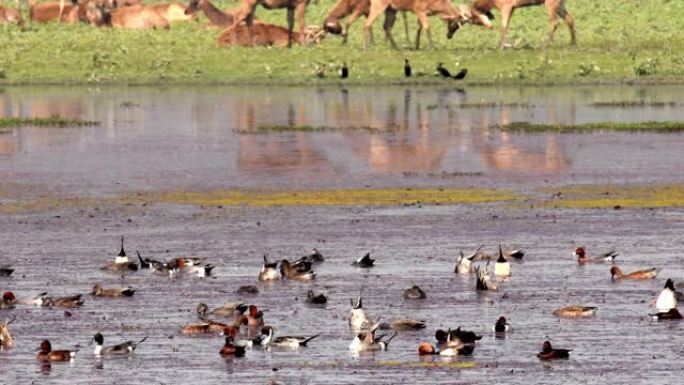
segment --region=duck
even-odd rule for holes
[[[8,325],[15,321],[12,319],[4,322],[0,323],[0,349],[6,349],[14,347],[14,341],[9,330],[9,326]]]
[[[345,79],[348,78],[349,74],[349,69],[346,62],[342,65],[340,72],[340,77],[341,79]]]
[[[493,331],[497,333],[504,333],[512,330],[511,329],[511,328],[507,321],[507,320],[504,316],[500,316],[502,317],[499,317],[493,328]]]
[[[519,260],[523,258],[526,253],[524,249],[507,249],[502,251],[503,255],[506,260],[515,259]],[[490,261],[488,260],[498,259],[498,254],[494,253],[494,254],[481,251],[484,245],[480,245],[474,254],[476,259],[481,260],[485,260]]]
[[[677,308],[672,308],[665,312],[659,312],[655,314],[651,314],[654,320],[680,320],[683,318]]]
[[[456,329],[450,331],[450,338],[453,340],[459,340],[465,344],[472,344],[479,340],[480,340],[484,337],[481,335],[477,335],[475,332],[462,330],[460,326]]]
[[[476,288],[477,291],[495,291],[499,289],[491,280],[488,273],[488,263],[483,270],[480,266],[475,267],[476,275],[477,273]]]
[[[143,259],[139,251],[137,250],[136,249],[136,253],[139,260],[140,269],[150,269],[152,260],[151,260],[148,258]]]
[[[100,270],[117,272],[124,271],[138,271],[138,266],[137,262],[131,262],[127,256],[124,247],[124,238],[122,235],[121,240],[121,245],[120,250],[116,257],[114,262],[104,266]]]
[[[175,276],[181,273],[186,274],[193,274],[199,277],[203,277],[210,276],[215,266],[211,264],[202,265],[204,260],[197,257],[178,257],[173,259],[165,264],[166,270],[171,277]]]
[[[130,340],[116,345],[105,347],[103,346],[104,342],[104,336],[100,333],[96,333],[90,343],[95,343],[94,353],[96,356],[111,355],[128,355],[134,352],[138,345],[146,340],[149,337],[145,337],[140,340],[136,342]]]
[[[581,318],[594,316],[596,311],[597,307],[584,306],[576,305],[571,305],[556,309],[552,312],[555,316],[569,318]]]
[[[11,268],[9,265],[2,265],[4,266],[0,266],[0,277],[9,277],[13,273],[15,269]]]
[[[303,263],[316,264],[321,263],[325,261],[324,257],[317,248],[313,248],[312,253],[308,255],[302,256],[301,258],[294,262],[294,264]]]
[[[438,350],[432,345],[428,343],[424,342],[419,344],[418,351],[419,356],[431,355],[454,356],[459,354],[457,347],[446,347],[443,349]]]
[[[460,256],[458,260],[454,269],[454,272],[458,274],[469,274],[473,272],[473,267],[472,262],[477,255],[477,252],[468,257],[465,257],[462,251],[460,251]]]
[[[310,289],[307,293],[307,297],[306,302],[310,304],[325,304],[327,303],[327,299],[325,295],[321,293],[317,294],[316,294],[311,290]]]
[[[405,290],[403,295],[404,299],[411,300],[416,300],[423,299],[427,298],[425,292],[417,285],[412,286],[412,287]]]
[[[349,347],[350,351],[357,353],[368,351],[386,351],[390,342],[396,337],[397,333],[395,333],[385,340],[386,335],[375,336],[375,332],[379,324],[376,324],[367,331],[362,331],[355,336]]]
[[[587,255],[585,251],[584,247],[577,247],[573,254],[577,259],[578,264],[593,263],[613,263],[619,254],[616,251],[612,250],[594,257]]]
[[[406,57],[404,60],[404,76],[407,78],[411,77],[412,73],[412,69],[410,65],[409,61]]]
[[[610,268],[611,276],[612,280],[623,279],[644,280],[656,278],[657,274],[659,273],[660,269],[654,268],[643,270],[636,271],[626,274],[624,274],[618,266],[614,266]]]
[[[43,362],[65,362],[70,361],[76,356],[77,350],[73,351],[65,350],[52,350],[51,344],[49,340],[43,340],[40,345],[40,351],[36,354],[36,359]]]
[[[362,305],[362,297],[359,296],[355,305],[353,300],[351,300],[351,309],[349,322],[351,327],[354,329],[360,329],[367,325],[368,325],[369,321],[365,312]]]
[[[435,338],[437,341],[437,348],[440,350],[445,350],[451,348],[456,349],[459,355],[470,355],[474,352],[475,344],[473,343],[464,344],[459,338],[455,336],[454,332],[450,329],[446,330],[438,329],[435,333]]]
[[[79,307],[83,305],[84,301],[81,294],[76,295],[54,299],[52,297],[46,296],[42,297],[42,306],[49,307],[55,307],[72,308]]]
[[[316,275],[311,269],[310,271],[310,266],[298,268],[294,265],[291,264],[289,260],[283,259],[280,263],[280,273],[283,278],[307,281],[314,279]],[[299,264],[297,266],[304,266],[306,265]]]
[[[238,294],[242,294],[255,295],[259,293],[259,289],[254,285],[244,285],[238,287],[235,292]]]
[[[274,337],[274,329],[270,326],[263,326],[261,333],[264,337],[261,341],[260,345],[264,347],[277,347],[293,349],[297,349],[301,346],[307,346],[307,343],[321,335],[319,334],[310,337],[294,336],[286,336]]]
[[[378,327],[381,330],[393,330],[397,331],[418,330],[426,328],[426,322],[422,321],[406,319],[397,320],[386,323],[380,323]]]
[[[511,275],[511,267],[509,262],[505,259],[500,244],[499,246],[499,255],[494,267],[494,272],[495,276],[502,277],[507,277]]]
[[[3,293],[2,297],[2,301],[0,301],[0,309],[13,309],[17,303],[17,301],[16,297],[13,292],[9,291],[7,291]]]
[[[129,297],[133,296],[136,290],[129,287],[123,288],[104,288],[99,284],[95,284],[92,289],[91,294],[92,296],[101,297],[108,297],[112,298],[121,297]]]
[[[674,282],[668,278],[662,290],[657,298],[656,303],[656,308],[659,313],[669,312],[669,310],[677,307],[677,299],[675,293]]]
[[[264,326],[263,311],[259,311],[255,305],[249,305],[248,310],[248,314],[246,315],[247,319],[247,324],[250,328],[256,326],[260,327]]]
[[[353,266],[361,267],[362,268],[370,268],[374,266],[374,264],[375,260],[371,258],[370,253],[371,252],[367,252],[364,256],[359,258],[352,263]]]
[[[225,328],[230,326],[219,322],[203,319],[201,323],[195,324],[191,324],[183,326],[180,330],[181,334],[189,335],[204,334],[208,334],[219,333],[223,332]]]
[[[206,304],[202,303],[198,304],[196,309],[199,319],[205,319],[208,315],[212,315],[224,317],[236,317],[242,315],[246,313],[249,307],[245,304],[241,302],[236,302],[232,303],[229,303],[211,310],[209,308]]]
[[[226,335],[223,347],[220,349],[219,354],[224,357],[244,357],[246,353],[246,346],[239,346],[235,344],[232,336]]]
[[[544,341],[542,345],[542,349],[537,355],[538,358],[542,360],[565,359],[569,358],[570,352],[573,350],[565,349],[556,349],[552,347],[550,341]]]

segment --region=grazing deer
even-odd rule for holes
[[[347,44],[348,31],[352,23],[362,16],[368,17],[370,10],[371,0],[338,0],[326,17],[324,21],[324,29],[328,32],[333,34],[342,35],[343,39],[343,44]],[[402,12],[404,23],[406,40],[410,43],[406,13]],[[344,26],[339,21],[348,16]],[[370,40],[373,41],[372,30],[370,32]]]
[[[9,331],[8,325],[14,321],[13,319],[0,323],[0,348],[7,349],[5,348],[10,348],[14,347],[13,339]]]
[[[241,22],[245,21],[247,25],[249,32],[250,41],[253,40],[253,33],[252,28],[256,7],[260,4],[269,10],[287,8],[288,36],[288,48],[292,43],[294,23],[296,18],[298,28],[299,36],[303,38],[304,34],[306,8],[310,0],[242,0],[242,7],[236,18],[234,27],[237,27]]]
[[[275,25],[255,21],[251,29],[253,34],[250,38],[250,31],[245,22],[230,29],[226,29],[217,40],[217,45],[221,47],[232,46],[249,46],[256,45],[286,47],[290,44],[290,37],[294,38],[295,43],[305,45],[312,44],[318,44],[324,37],[326,31],[318,29],[305,29],[304,35],[300,35],[297,31],[291,34],[287,28]]]
[[[22,29],[24,25],[24,22],[21,10],[20,4],[20,0],[16,0],[16,7],[15,9],[7,7],[0,5],[0,23],[6,22],[9,23],[16,23]]]
[[[233,24],[235,17],[232,12],[223,12],[215,6],[208,0],[191,0],[185,11],[186,14],[195,14],[198,9],[202,10],[209,21],[209,26],[216,27],[221,27],[225,28],[230,26]]]
[[[448,25],[448,30],[447,37],[451,38],[455,32],[459,29],[462,24],[471,20],[473,16],[467,7],[460,7],[456,10],[449,0],[371,0],[371,6],[370,13],[364,26],[364,50],[367,50],[369,33],[371,27],[375,20],[384,12],[385,16],[384,30],[387,39],[394,49],[398,49],[397,45],[392,36],[391,31],[396,15],[396,11],[408,11],[413,12],[417,16],[419,23],[416,39],[416,49],[420,48],[420,39],[421,31],[425,29],[430,47],[434,47],[431,37],[428,21],[428,15],[438,14]]]
[[[506,37],[510,24],[510,20],[515,9],[528,6],[541,5],[545,5],[549,16],[550,26],[550,31],[547,39],[545,43],[545,47],[552,42],[554,34],[558,26],[558,17],[563,18],[569,29],[571,36],[571,45],[576,45],[576,37],[574,25],[574,19],[570,13],[565,9],[564,0],[474,0],[472,4],[472,9],[482,13],[492,20],[494,18],[491,10],[496,7],[501,13],[501,21],[502,27],[501,38],[499,48],[504,49],[506,42]],[[491,26],[491,22],[488,21],[482,25]]]

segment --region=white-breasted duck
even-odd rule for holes
[[[499,317],[492,330],[496,333],[505,333],[512,330],[510,325],[507,321],[507,320],[504,316],[500,316],[502,317]]]
[[[465,344],[457,337],[455,335],[451,329],[446,330],[438,329],[435,333],[435,338],[437,341],[437,346],[438,350],[443,351],[450,349],[454,349],[458,355],[470,355],[473,353],[475,345],[474,343]]]
[[[403,295],[404,299],[411,300],[416,300],[423,299],[427,298],[425,292],[417,285],[412,286],[412,287],[405,290]]]
[[[369,321],[366,314],[362,304],[362,297],[359,296],[357,300],[356,305],[352,299],[351,301],[351,307],[349,323],[352,328],[357,330],[362,328],[368,325]]]
[[[542,349],[537,355],[538,358],[542,360],[565,359],[569,358],[570,352],[573,350],[569,349],[557,349],[552,347],[550,341],[544,341],[542,345]]]
[[[286,259],[280,260],[280,273],[283,278],[306,281],[314,279],[316,275],[310,268],[310,264],[302,264],[292,265],[291,262]]]
[[[612,250],[594,257],[586,254],[584,247],[577,247],[572,255],[576,257],[579,264],[590,263],[613,263],[619,254],[616,251]]]
[[[102,270],[115,272],[128,271],[138,271],[138,263],[130,261],[125,251],[124,246],[124,238],[122,235],[120,250],[116,257],[114,262],[106,265],[100,269]]]
[[[656,310],[660,313],[668,312],[669,310],[677,307],[677,297],[676,299],[674,284],[672,280],[668,278],[662,290],[657,298],[655,306],[656,306]]]
[[[586,306],[576,305],[571,305],[556,309],[552,312],[555,316],[567,318],[583,318],[590,317],[594,316],[596,311],[597,307]]]
[[[286,336],[274,337],[274,329],[270,326],[263,326],[261,333],[264,337],[261,341],[260,345],[264,347],[277,347],[291,349],[297,349],[301,346],[307,346],[307,343],[321,335],[319,334],[310,337],[294,336]]]
[[[43,340],[40,345],[39,351],[36,356],[36,359],[42,362],[64,362],[71,361],[76,354],[77,350],[73,351],[65,350],[52,350],[51,344],[49,340]]]
[[[511,267],[510,262],[508,262],[504,256],[500,244],[499,246],[499,253],[497,261],[494,267],[494,272],[495,276],[502,277],[507,277],[511,275]]]
[[[94,354],[97,356],[115,356],[128,355],[134,352],[138,345],[146,340],[149,337],[145,337],[140,340],[136,342],[130,340],[116,345],[110,346],[103,346],[104,342],[104,336],[100,333],[96,333],[90,343],[95,343]]]
[[[121,297],[129,297],[133,296],[136,290],[129,287],[111,288],[104,288],[99,284],[95,284],[91,291],[91,295],[98,297],[108,297],[112,298]]]
[[[651,314],[654,320],[680,320],[683,318],[677,308],[672,308],[665,312],[659,312],[655,314]]]
[[[268,255],[264,253],[263,258],[263,264],[260,272],[258,277],[259,281],[272,281],[280,279],[277,267],[278,267],[278,262],[268,262]]]
[[[382,351],[387,350],[389,343],[396,337],[397,333],[392,334],[389,338],[385,339],[386,335],[384,334],[376,337],[375,333],[379,324],[374,324],[369,330],[360,332],[355,336],[349,347],[350,351],[354,353],[360,353],[366,351]]]
[[[610,270],[612,280],[628,279],[637,280],[643,280],[652,279],[656,278],[657,274],[659,273],[660,269],[654,268],[643,270],[636,271],[625,274],[621,270],[618,266],[612,266]]]
[[[488,272],[488,263],[483,269],[482,266],[476,266],[475,269],[477,277],[476,284],[476,291],[495,291],[499,288],[492,282]]]
[[[473,265],[472,263],[476,256],[477,256],[477,252],[467,257],[466,258],[461,250],[460,255],[454,268],[454,272],[458,274],[469,274],[473,272]]]
[[[363,268],[369,268],[374,266],[375,259],[372,259],[370,255],[370,251],[364,255],[364,256],[357,259],[351,265]]]

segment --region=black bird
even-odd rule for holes
[[[136,252],[140,262],[140,268],[143,269],[148,269],[150,268],[150,264],[149,259],[145,258],[145,259],[142,258],[139,252],[139,251],[136,250]]]
[[[312,290],[308,290],[306,302],[312,304],[325,304],[327,303],[327,299],[325,295],[321,293],[319,294],[315,294]]]
[[[349,70],[346,63],[345,62],[341,68],[341,78],[344,79],[348,78],[349,74]]]
[[[0,267],[0,276],[10,276],[14,271],[9,265]]]
[[[426,294],[419,286],[415,285],[414,286],[410,288],[405,290],[404,294],[404,298],[407,299],[426,299]]]
[[[505,333],[505,332],[510,330],[510,326],[507,322],[506,318],[502,316],[497,320],[497,321],[494,327],[494,331],[497,333]]]
[[[554,349],[549,341],[544,341],[542,346],[542,350],[536,356],[542,360],[565,359],[569,358],[570,352],[573,350],[569,349]]]
[[[443,68],[443,63],[439,63],[437,67],[437,70],[440,76],[447,78],[451,78],[452,76],[450,72],[444,67]]]
[[[461,80],[465,78],[467,74],[468,70],[465,68],[464,68],[456,74],[456,75],[452,77],[457,80]]]
[[[374,266],[374,264],[375,260],[370,257],[370,252],[358,259],[353,262],[352,265],[365,268],[369,268]]]
[[[478,340],[482,339],[482,335],[477,335],[476,333],[469,331],[461,330],[460,327],[455,330],[451,330],[451,339],[458,339],[462,342],[466,344],[473,343]]]
[[[404,72],[405,77],[411,77],[412,73],[412,70],[410,65],[408,59],[405,59]]]

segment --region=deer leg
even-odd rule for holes
[[[431,35],[428,22],[427,14],[423,12],[418,14],[417,13],[417,17],[419,22],[419,30],[423,28],[428,39],[429,48],[434,49],[434,46],[431,37]],[[417,37],[416,46],[416,50],[419,50],[419,44],[418,35]]]
[[[290,48],[292,44],[293,31],[295,18],[294,12],[294,8],[287,8],[287,13],[288,35],[288,40],[287,47]]]
[[[367,50],[368,44],[369,33],[373,24],[378,17],[384,12],[388,5],[386,4],[379,4],[375,7],[372,7],[364,25],[364,30],[363,28],[364,36],[364,50]]]
[[[355,10],[349,17],[346,22],[345,25],[342,44],[346,44],[347,43],[348,31],[351,25],[354,21],[360,17],[360,12],[359,12]]]
[[[406,11],[402,11],[402,15],[404,23],[405,35],[407,43],[408,44],[410,45],[411,43],[410,39],[408,22],[407,13]]]
[[[295,9],[295,17],[298,28],[299,35],[300,37],[304,36],[305,22],[306,8],[308,1],[303,0],[298,2]],[[292,27],[289,28],[292,29]]]
[[[65,5],[65,0],[60,0],[59,8],[59,12],[58,21],[60,24],[62,21],[63,12]]]
[[[385,14],[385,21],[383,27],[387,41],[388,41],[393,49],[398,50],[398,46],[393,38],[391,31],[396,19],[396,10],[390,9],[386,9]]]
[[[253,24],[253,13],[249,13],[245,19],[246,24],[248,29],[249,41],[249,47],[254,46]],[[238,37],[237,36],[237,23],[235,23],[233,27],[232,26],[234,32],[236,41],[237,41]]]
[[[508,6],[501,9],[502,23],[502,29],[499,49],[504,49],[506,42],[506,36],[508,32],[510,21],[514,8]]]
[[[422,26],[419,21],[418,24],[418,26],[416,34],[416,50],[419,50],[421,34],[422,30]]]
[[[574,25],[574,19],[570,13],[569,14],[561,3],[556,13],[559,17],[563,18],[569,29],[571,36],[571,45],[576,46],[576,35]]]

